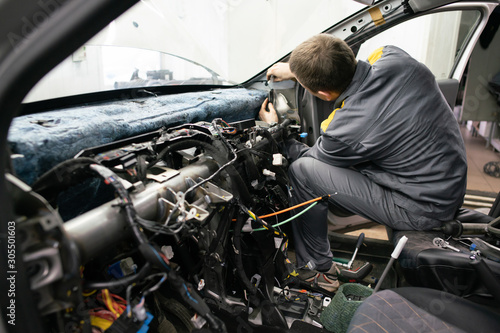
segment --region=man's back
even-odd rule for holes
[[[344,167],[353,166],[378,184],[394,190],[397,204],[417,214],[442,219],[451,219],[462,202],[466,184],[466,156],[463,142],[457,122],[439,89],[432,73],[424,66],[396,47],[387,46],[380,50],[380,56],[372,60],[372,65],[360,61],[353,80],[348,88],[341,94],[335,104],[339,107],[328,124],[322,124],[323,134],[314,147],[303,156],[310,156],[331,164]]]

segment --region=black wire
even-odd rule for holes
[[[190,148],[194,146],[206,144],[206,142],[199,140],[195,139],[191,136],[187,136],[185,137],[181,137],[177,138],[175,142],[169,144],[167,147],[160,151],[153,161],[148,164],[147,168],[151,168],[161,160],[162,160],[165,155],[170,152]],[[195,131],[196,134],[203,135],[207,137],[210,141],[210,137],[204,133],[199,131]]]
[[[257,288],[252,284],[248,278],[244,269],[242,255],[242,249],[241,240],[242,234],[241,230],[243,227],[245,222],[246,210],[245,214],[238,214],[237,220],[234,229],[233,242],[235,257],[235,265],[239,276],[241,281],[246,289],[254,296],[257,292]]]
[[[212,240],[212,241],[209,247],[209,253],[213,253],[216,249],[218,245],[221,241],[221,239],[226,239],[229,228],[230,223],[234,214],[235,208],[233,203],[231,203],[227,206],[222,214],[221,218],[217,227],[216,234],[216,238]]]
[[[163,284],[165,281],[167,277],[167,273],[156,273],[158,274],[153,274],[144,278],[147,280],[151,280],[156,277],[160,277],[161,275],[161,279],[155,284],[153,286],[142,292],[142,296],[145,297],[151,293],[152,293],[160,288],[161,284]]]
[[[108,288],[111,286],[121,286],[129,285],[141,278],[146,274],[150,267],[149,261],[159,268],[169,273],[169,280],[172,286],[176,287],[184,300],[194,309],[209,322],[210,326],[216,329],[222,330],[224,324],[212,315],[207,305],[199,295],[194,291],[191,292],[186,283],[175,271],[171,269],[158,252],[149,242],[145,235],[138,226],[137,222],[137,215],[127,191],[113,172],[107,168],[101,165],[94,164],[89,167],[105,179],[105,181],[113,186],[119,196],[124,202],[120,205],[124,208],[126,215],[126,219],[133,231],[134,237],[138,245],[138,249],[148,262],[146,263],[138,274],[115,281],[100,283],[92,283],[87,287],[94,289],[99,289]]]
[[[136,219],[137,215],[131,199],[128,192],[120,181],[117,175],[112,171],[108,168],[101,165],[95,164],[91,164],[90,168],[104,179],[104,181],[108,183],[113,186],[116,192],[123,202],[119,205],[124,209],[126,217],[127,222],[131,228],[135,239],[138,244],[145,244],[149,242],[143,232],[139,229]]]

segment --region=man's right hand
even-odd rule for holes
[[[279,82],[279,81],[290,80],[295,80],[295,77],[291,71],[288,63],[285,63],[279,62],[270,67],[267,72],[267,80],[270,80],[272,75],[274,80],[274,81]]]

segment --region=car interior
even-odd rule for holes
[[[214,72],[208,84],[198,85],[195,78],[183,84],[164,85],[173,75],[167,71],[151,73],[151,86],[120,81],[115,90],[22,103],[27,93],[42,77],[133,5],[136,1],[54,1],[37,29],[29,30],[19,18],[33,17],[41,8],[34,0],[6,1],[3,8],[13,13],[1,29],[0,58],[0,99],[2,143],[6,148],[0,164],[5,177],[0,181],[1,229],[8,251],[2,254],[2,291],[2,326],[6,331],[29,332],[353,332],[497,331],[500,319],[500,192],[488,213],[463,207],[454,219],[431,231],[403,231],[387,229],[388,241],[345,234],[373,223],[367,219],[357,222],[329,213],[329,235],[341,288],[332,292],[297,278],[291,221],[324,197],[290,208],[287,166],[281,146],[290,137],[312,146],[320,135],[320,124],[332,111],[333,102],[319,101],[295,81],[274,82],[266,79],[266,68],[241,84],[223,84]],[[468,59],[498,1],[451,1],[383,0],[373,2],[323,32],[343,38],[361,60],[376,46],[386,42],[402,24],[415,24],[435,15],[460,15],[455,46],[445,53],[450,57],[443,75],[436,74],[437,82],[452,111],[459,101]],[[265,98],[271,99],[280,117],[278,124],[267,125],[256,117]],[[442,60],[428,59],[431,69],[442,70]],[[275,62],[288,61],[289,53]]]

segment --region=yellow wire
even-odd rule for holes
[[[118,317],[120,315],[116,310],[113,305],[110,298],[109,291],[108,289],[103,289],[102,292],[103,301],[105,302],[110,311]]]
[[[97,290],[92,290],[94,291],[86,292],[88,293],[82,292],[82,294],[85,298],[86,297],[90,296],[97,292]]]
[[[95,326],[103,330],[104,331],[108,329],[112,324],[113,322],[103,318],[95,316],[90,316],[91,324],[93,326]]]

